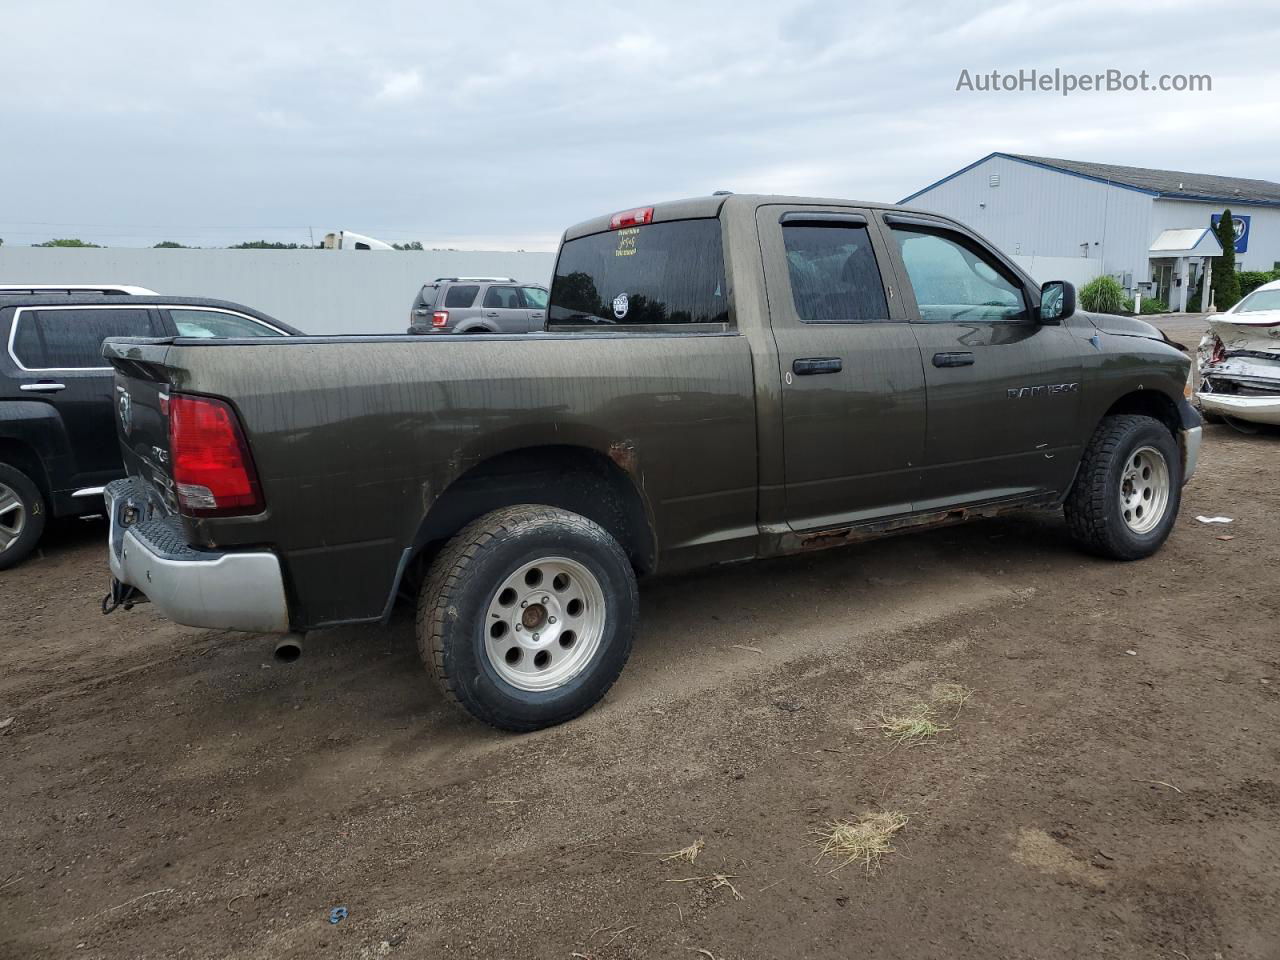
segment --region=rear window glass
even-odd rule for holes
[[[883,285],[866,225],[784,225],[783,234],[794,305],[798,316],[804,322],[863,321],[888,319],[888,310]]]
[[[538,310],[542,310],[546,309],[548,302],[548,294],[546,290],[535,287],[523,287],[521,289],[524,296],[525,304],[527,308]]]
[[[444,308],[464,308],[471,307],[475,302],[479,289],[479,285],[456,285],[449,288],[445,297]]]
[[[713,218],[660,223],[606,232],[568,241],[561,249],[551,290],[548,326],[596,324],[654,325],[728,322],[728,300],[719,220]]]
[[[1241,313],[1280,310],[1280,289],[1272,289],[1268,290],[1257,290],[1246,297],[1235,309],[1234,313]]]
[[[12,350],[20,363],[28,369],[73,369],[102,368],[109,365],[101,355],[102,341],[110,337],[153,336],[157,334],[145,309],[104,309],[23,311],[18,315]]]

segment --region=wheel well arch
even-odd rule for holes
[[[52,505],[52,492],[44,466],[34,448],[20,440],[7,437],[0,437],[0,463],[5,463],[21,471],[28,476],[40,491],[51,509]]]
[[[1125,394],[1114,401],[1104,414],[1104,418],[1116,415],[1132,414],[1148,416],[1163,423],[1176,439],[1181,428],[1181,417],[1177,403],[1163,392],[1153,390],[1138,390]]]
[[[611,458],[591,448],[566,445],[547,445],[510,450],[481,461],[454,480],[430,506],[412,543],[414,568],[421,572],[447,540],[468,523],[493,510],[522,503],[542,504],[572,511],[595,521],[619,542],[638,574],[650,573],[656,567],[656,539],[648,505],[630,474]]]

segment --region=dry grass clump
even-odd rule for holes
[[[974,694],[973,690],[960,684],[951,682],[944,682],[933,685],[931,700],[937,706],[952,708],[959,710],[965,706]]]
[[[737,876],[718,873],[712,875],[665,880],[664,882],[681,884],[690,883],[709,882],[711,891],[724,887],[729,889],[734,899],[740,901],[746,899],[730,880],[739,878]]]
[[[852,863],[861,863],[869,874],[878,871],[883,857],[895,852],[890,839],[908,823],[908,817],[894,810],[864,814],[856,820],[839,820],[830,822],[816,832],[815,842],[822,848],[815,863],[827,857],[837,861],[833,873]]]
[[[901,713],[882,712],[876,720],[876,725],[886,737],[895,741],[899,745],[916,745],[951,728],[938,724],[932,704],[918,703]]]
[[[704,848],[705,844],[703,839],[699,838],[688,846],[673,852],[659,856],[660,862],[683,861],[692,864]]]

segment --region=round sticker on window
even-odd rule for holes
[[[626,293],[622,293],[613,299],[612,304],[613,313],[618,320],[625,318],[629,309],[629,300]]]

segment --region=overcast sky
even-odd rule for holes
[[[256,238],[302,242],[342,227],[386,239],[474,249],[552,249],[564,226],[599,213],[721,189],[894,201],[994,150],[1280,180],[1280,22],[1274,4],[1068,0],[1005,3],[698,2],[342,3],[326,2],[113,3],[3,0],[4,57],[0,59],[0,236],[8,246],[74,236],[112,246],[142,246],[166,239],[211,247]],[[957,93],[959,73],[1055,68],[1084,73],[1109,69],[1212,75],[1212,93]]]

